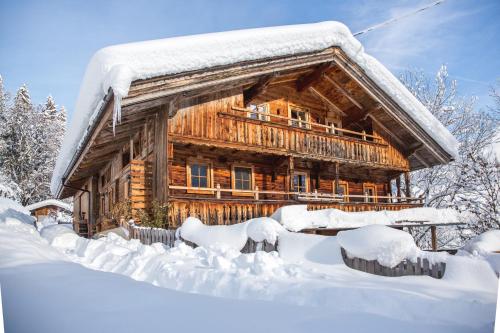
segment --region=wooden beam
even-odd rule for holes
[[[417,139],[423,137],[427,139],[423,143],[428,150],[432,152],[435,157],[443,164],[447,163],[451,160],[447,157],[450,156],[440,145],[436,143],[434,139],[398,104],[382,89],[366,75],[359,65],[352,62],[340,49],[336,49],[336,55],[333,62],[337,65],[356,82],[363,88],[368,95],[383,106],[385,111],[394,119],[400,123],[404,127]],[[440,152],[436,149],[437,148],[442,151]],[[445,152],[444,156],[441,152]]]
[[[396,194],[398,199],[397,200],[399,203],[401,200],[401,177],[399,174],[396,178],[396,186],[397,192]]]
[[[431,240],[432,250],[435,251],[437,250],[437,239],[436,230],[436,226],[431,226]]]
[[[329,63],[324,63],[316,67],[316,69],[309,73],[302,76],[297,79],[296,88],[298,92],[301,92],[312,86],[313,84],[322,78],[324,73],[329,69],[332,67],[332,62],[327,62]]]
[[[410,176],[409,172],[405,172],[404,174],[405,182],[405,193],[406,197],[411,197],[411,191]]]
[[[312,87],[307,88],[314,94],[317,96],[333,108],[333,110],[342,116],[344,116],[345,118],[346,115],[341,109],[328,98],[322,94],[316,89]]]
[[[353,97],[351,93],[350,93],[339,84],[341,83],[339,83],[327,74],[324,74],[324,78],[328,81],[339,91],[357,107],[360,109],[363,109],[363,106]]]
[[[256,97],[265,91],[268,86],[272,80],[275,76],[276,75],[267,75],[262,77],[258,80],[256,84],[247,89],[243,92],[244,97],[245,105],[246,106]]]
[[[372,114],[368,114],[368,115],[372,120],[375,123],[392,137],[401,147],[405,147],[406,145],[403,141],[402,139],[401,139],[395,134],[390,130],[380,121]]]
[[[339,195],[339,188],[340,190],[339,184],[340,186],[339,179],[339,162],[335,162],[335,194]],[[347,192],[346,194],[348,194]]]
[[[428,168],[431,167],[424,159],[419,156],[418,152],[416,152],[411,156],[413,156],[426,167]]]
[[[415,154],[419,149],[423,148],[423,144],[420,142],[418,142],[411,145],[408,148],[406,152],[406,157],[408,158]]]

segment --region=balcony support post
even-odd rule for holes
[[[387,194],[390,198],[387,199],[387,202],[390,203],[392,202],[392,195],[393,197],[392,188],[392,181],[390,178],[387,183]]]
[[[431,240],[432,250],[435,251],[437,250],[437,241],[436,226],[431,226]]]
[[[133,138],[131,135],[129,138],[129,160],[132,161],[134,157],[134,151],[133,142]]]
[[[294,186],[293,182],[294,178],[294,161],[292,156],[289,156],[288,159],[288,182],[288,188],[287,192],[291,192],[294,190]],[[290,200],[290,195],[289,198]]]
[[[397,201],[398,203],[401,202],[401,177],[399,174],[396,178],[396,184],[397,190],[396,195],[397,193]]]
[[[405,172],[404,174],[405,182],[405,196],[408,198],[412,197],[411,196],[411,191],[410,176],[409,172]],[[408,199],[407,200],[408,202]]]
[[[335,162],[335,194],[340,194],[339,187],[339,162]]]

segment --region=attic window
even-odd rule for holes
[[[269,105],[267,104],[257,104],[259,105],[253,104],[249,104],[249,109],[253,112],[248,112],[248,117],[252,119],[262,120],[265,121],[269,121],[269,115],[268,117],[269,111]]]
[[[292,126],[302,128],[310,128],[309,119],[309,113],[307,110],[294,106],[290,106],[290,119],[291,117],[290,124]]]

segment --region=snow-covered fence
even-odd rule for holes
[[[151,228],[143,227],[131,226],[129,229],[130,237],[134,239],[139,239],[141,243],[146,245],[150,245],[157,242],[165,244],[169,247],[173,247],[176,239],[176,229],[171,229]]]
[[[345,264],[349,267],[353,269],[373,274],[382,276],[395,277],[409,275],[425,275],[439,279],[443,277],[446,267],[445,263],[441,262],[430,264],[429,260],[425,258],[417,258],[417,262],[414,263],[408,260],[404,260],[396,266],[391,268],[380,264],[377,260],[367,260],[355,257],[349,258],[344,248],[341,247],[341,253]]]

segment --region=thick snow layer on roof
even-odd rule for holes
[[[307,205],[292,205],[279,208],[271,217],[282,224],[285,228],[291,231],[298,231],[308,228],[355,228],[373,224],[389,225],[398,222],[410,223],[415,222],[444,223],[454,223],[459,222],[460,215],[456,210],[450,209],[438,209],[429,207],[421,208],[413,208],[396,211],[376,211],[354,212],[347,212],[336,209],[326,209],[311,211],[307,211]]]
[[[85,137],[92,126],[98,111],[109,88],[113,90],[115,98],[114,119],[119,119],[120,115],[119,105],[121,98],[127,95],[131,82],[138,79],[143,79],[247,61],[319,51],[334,46],[339,47],[354,61],[387,93],[431,136],[452,155],[456,157],[458,144],[456,140],[440,122],[401,84],[399,80],[374,58],[365,53],[363,47],[353,36],[346,26],[338,22],[321,22],[321,23],[262,28],[179,37],[112,46],[104,48],[95,53],[87,67],[73,114],[73,119],[63,143],[52,179],[51,189],[55,194],[60,184],[61,180],[75,153],[80,149]]]
[[[25,208],[30,211],[43,207],[50,206],[56,206],[68,211],[73,211],[72,205],[59,200],[53,199],[48,199],[43,201],[42,201],[26,206]]]

